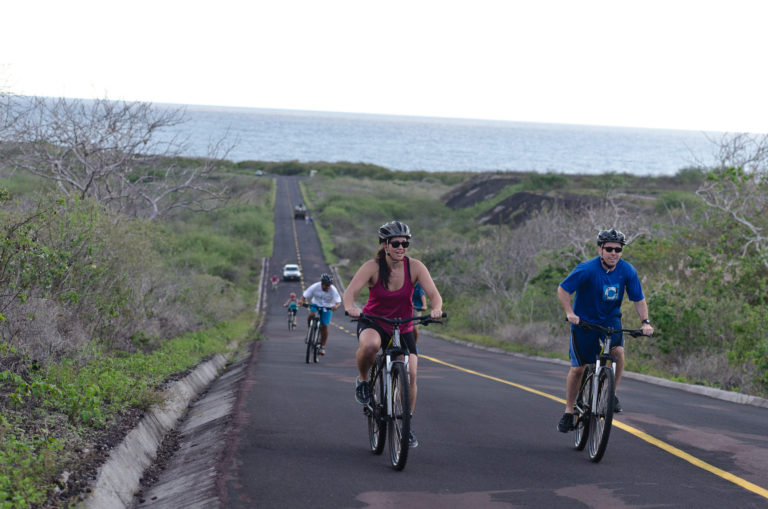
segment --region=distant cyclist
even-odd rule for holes
[[[296,325],[296,316],[298,308],[298,302],[295,293],[291,293],[288,300],[284,303],[283,307],[288,307],[288,312],[291,316],[294,328]]]
[[[414,316],[412,298],[414,286],[418,283],[422,285],[432,305],[430,316],[434,319],[442,318],[442,299],[426,266],[420,261],[406,256],[406,249],[410,246],[411,233],[407,224],[397,221],[392,221],[381,226],[378,231],[379,250],[375,258],[364,263],[351,280],[344,294],[344,306],[347,313],[356,318],[360,316],[361,310],[355,306],[354,299],[364,286],[368,286],[370,296],[361,313],[391,318],[401,318]],[[368,375],[379,351],[392,334],[393,326],[384,322],[360,320],[358,326],[359,347],[356,354],[358,373],[355,392],[356,399],[361,405],[369,404],[371,396]],[[401,341],[410,354],[409,359],[411,415],[415,408],[417,387],[418,352],[413,331],[413,326],[410,322],[401,328]],[[415,447],[419,444],[411,427],[410,446]]]
[[[561,282],[557,289],[558,299],[571,325],[570,353],[571,365],[566,382],[566,403],[565,412],[558,425],[558,430],[565,433],[573,429],[573,418],[574,406],[585,364],[593,362],[600,352],[599,331],[585,330],[577,326],[581,320],[616,329],[621,329],[621,306],[625,291],[632,302],[641,321],[643,334],[650,335],[654,332],[650,323],[647,305],[636,269],[629,263],[621,259],[623,249],[626,243],[624,234],[614,229],[600,231],[597,238],[598,257],[581,263]],[[612,339],[611,355],[615,358],[615,387],[618,388],[625,362],[623,334],[618,333]],[[614,398],[614,412],[621,412],[619,400]],[[571,294],[575,292],[576,296],[572,307]]]
[[[325,355],[325,348],[328,337],[328,328],[332,315],[332,311],[337,309],[341,303],[341,298],[339,292],[333,284],[333,277],[327,273],[323,273],[319,282],[315,283],[305,290],[298,304],[303,306],[307,301],[310,305],[310,312],[307,319],[308,326],[321,307],[326,309],[320,313],[321,329],[321,347],[319,351],[320,355]]]
[[[278,279],[277,275],[273,275],[271,278],[271,280],[272,290],[276,290],[278,283]]]

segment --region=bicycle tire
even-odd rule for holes
[[[321,328],[318,321],[316,326],[313,341],[313,362],[317,364],[319,357],[319,350],[321,347]]]
[[[600,370],[598,382],[597,408],[593,409],[590,415],[590,429],[588,447],[588,455],[590,460],[595,463],[601,460],[606,450],[612,425],[615,389],[614,372],[609,368]]]
[[[391,463],[394,468],[399,471],[405,467],[408,455],[410,434],[410,395],[408,374],[403,361],[396,361],[392,363],[391,376],[390,396],[392,400],[392,413],[389,417],[387,428]]]
[[[589,436],[590,410],[593,381],[594,367],[589,365],[584,370],[576,400],[576,408],[574,409],[577,419],[574,429],[574,448],[580,451],[585,448]]]
[[[387,429],[386,418],[384,376],[381,370],[382,356],[378,353],[375,363],[370,369],[369,380],[372,385],[371,390],[371,403],[366,412],[368,420],[369,443],[371,451],[378,456],[383,452],[386,440]]]
[[[315,328],[316,324],[315,324],[314,320],[310,322],[309,328],[307,333],[306,344],[306,352],[305,361],[307,364],[310,362],[310,358],[311,352],[313,348],[313,340],[315,332]]]

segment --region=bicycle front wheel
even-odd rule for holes
[[[396,361],[392,363],[390,394],[392,405],[392,413],[388,422],[388,435],[391,464],[397,470],[402,470],[405,466],[408,454],[410,434],[410,397],[408,373],[402,361]]]
[[[308,363],[310,362],[310,356],[313,349],[313,343],[315,335],[316,324],[314,320],[310,322],[310,323],[306,339],[306,351],[305,362]]]
[[[577,419],[574,431],[574,445],[575,449],[580,451],[585,448],[589,434],[590,425],[590,407],[592,399],[593,378],[594,370],[593,366],[589,365],[585,369],[582,377],[574,411]]]
[[[316,363],[318,362],[319,350],[321,347],[321,339],[320,334],[321,336],[320,326],[318,322],[315,329],[313,340],[313,349],[312,347],[313,355],[313,362]]]
[[[600,369],[598,381],[597,407],[591,410],[588,451],[589,459],[593,462],[599,462],[602,458],[606,450],[612,425],[615,389],[614,374],[611,368]]]
[[[381,354],[377,354],[376,361],[370,370],[369,380],[371,384],[371,402],[369,407],[365,407],[368,420],[369,443],[371,450],[374,454],[380,455],[383,451],[386,439],[386,434],[387,430],[386,421],[385,392],[384,373],[381,372],[382,362]]]

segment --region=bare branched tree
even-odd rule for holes
[[[725,134],[719,142],[716,157],[716,167],[697,191],[697,195],[709,206],[723,213],[742,226],[745,233],[742,255],[746,255],[749,248],[754,247],[763,259],[763,264],[768,268],[768,237],[766,233],[768,209],[768,135],[738,134]]]
[[[102,99],[90,101],[66,99],[18,98],[15,109],[24,113],[12,128],[13,138],[22,154],[15,162],[18,167],[53,182],[64,195],[82,198],[90,197],[114,210],[137,216],[155,219],[176,208],[209,209],[224,198],[225,191],[211,175],[217,168],[218,154],[214,152],[206,159],[183,161],[177,157],[183,145],[179,138],[170,134],[171,129],[185,121],[184,110],[159,108],[150,103],[117,101]],[[215,148],[218,152],[223,147],[220,143]]]
[[[604,229],[616,228],[626,234],[628,243],[643,235],[650,233],[649,220],[640,213],[631,211],[622,206],[619,196],[609,196],[601,204],[587,203],[576,210],[567,210],[557,207],[550,211],[543,212],[536,221],[543,222],[553,235],[559,239],[559,245],[568,247],[565,252],[570,253],[578,260],[584,260],[595,255],[594,247],[599,232]]]

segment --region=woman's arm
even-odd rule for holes
[[[347,286],[342,298],[342,302],[345,310],[349,315],[355,318],[359,317],[361,310],[354,305],[354,299],[366,284],[370,285],[374,275],[378,272],[378,264],[373,260],[369,260],[360,267]]]
[[[433,280],[429,271],[421,261],[410,258],[411,264],[412,278],[416,277],[412,282],[414,285],[416,282],[420,283],[431,304],[431,309],[430,316],[434,319],[438,319],[442,317],[442,298]]]

